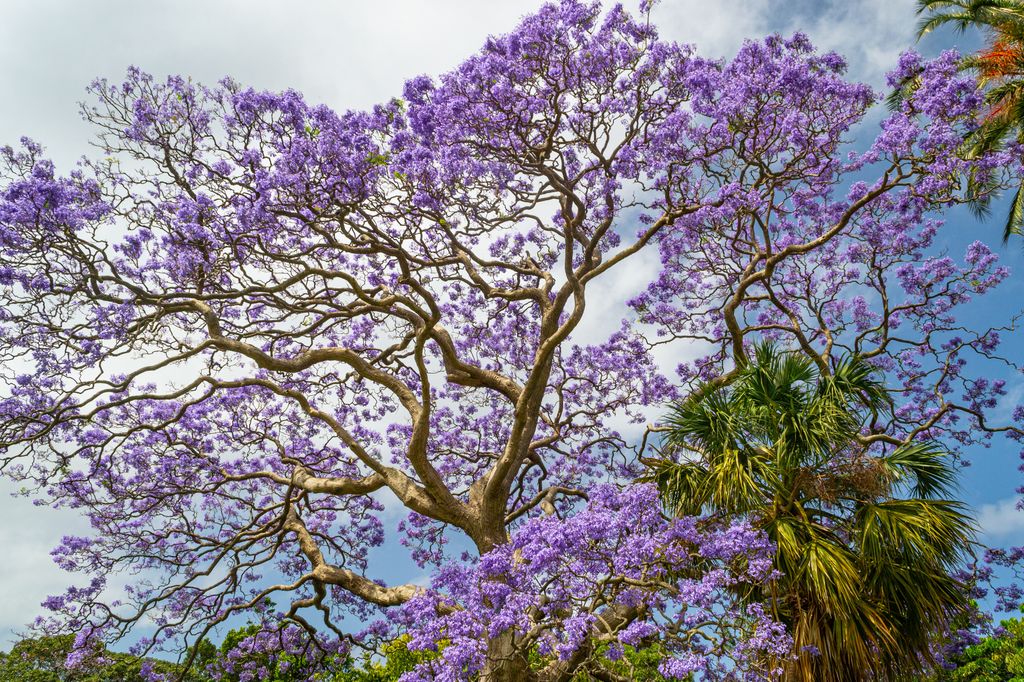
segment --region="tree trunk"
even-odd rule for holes
[[[505,632],[488,641],[487,662],[481,674],[480,682],[535,682],[538,678],[537,673],[531,669],[526,652],[517,650],[512,632]]]

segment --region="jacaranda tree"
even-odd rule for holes
[[[95,530],[87,537],[66,537],[53,554],[60,565],[92,578],[47,602],[57,625],[81,632],[78,644],[119,638],[140,625],[138,652],[192,644],[235,613],[247,612],[259,626],[240,649],[285,651],[290,661],[336,660],[352,648],[408,634],[411,649],[441,649],[413,672],[425,679],[568,680],[578,673],[613,680],[626,651],[659,651],[665,676],[771,676],[791,643],[762,606],[732,596],[774,579],[767,538],[742,522],[664,518],[652,487],[628,483],[641,473],[644,408],[678,397],[697,379],[725,383],[746,363],[749,344],[762,335],[801,350],[827,373],[832,353],[855,352],[879,368],[898,404],[863,437],[880,449],[926,433],[931,439],[976,439],[1003,385],[973,378],[968,358],[994,356],[998,333],[965,330],[953,313],[1006,276],[978,242],[960,259],[927,256],[938,227],[930,212],[963,199],[962,178],[1008,165],[1006,154],[961,160],[956,152],[982,101],[951,53],[932,63],[904,56],[892,82],[916,76],[922,85],[884,121],[878,140],[857,154],[846,140],[875,100],[871,88],[845,81],[840,56],[816,53],[803,35],[748,43],[727,63],[659,38],[647,18],[569,0],[545,7],[445,76],[410,80],[401,100],[341,115],[296,94],[253,91],[228,80],[212,87],[130,71],[125,83],[95,82],[85,113],[104,153],[61,176],[33,141],[4,151],[0,222],[0,354],[8,387],[0,406],[4,472],[55,505],[82,510]],[[385,585],[368,553],[396,532],[430,580]],[[631,273],[639,294],[605,339],[580,338],[579,325]],[[691,358],[670,381],[652,353],[673,342]],[[381,519],[386,507],[407,514],[396,531]],[[459,537],[472,552],[446,550]]]

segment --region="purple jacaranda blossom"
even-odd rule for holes
[[[711,680],[730,671],[771,675],[771,669],[764,670],[765,660],[783,660],[792,644],[784,628],[755,604],[741,606],[732,594],[734,587],[771,581],[773,548],[764,534],[739,521],[729,527],[689,518],[668,520],[661,513],[656,488],[641,484],[622,491],[606,484],[592,489],[586,507],[562,520],[554,516],[531,519],[518,528],[508,542],[476,559],[444,566],[428,588],[392,615],[393,623],[412,635],[409,648],[436,650],[443,641],[440,658],[422,665],[406,679],[474,679],[488,664],[488,643],[502,635],[513,638],[521,651],[533,650],[551,660],[550,670],[593,656],[593,630],[598,624],[611,661],[622,654],[620,644],[638,647],[657,643],[666,656],[665,675],[673,677],[680,662]]]

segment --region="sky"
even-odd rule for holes
[[[541,0],[374,0],[296,0],[292,2],[257,0],[92,0],[0,0],[0,144],[14,144],[24,134],[42,143],[61,169],[89,151],[90,131],[77,114],[87,84],[98,76],[117,81],[131,64],[160,76],[178,73],[209,84],[227,75],[246,85],[266,89],[297,89],[310,101],[324,103],[338,110],[362,109],[400,94],[405,79],[424,73],[438,76],[478,49],[487,35],[511,30],[521,16],[541,6]],[[701,55],[728,56],[747,38],[804,30],[818,47],[838,51],[848,59],[851,77],[881,88],[899,53],[915,45],[915,0],[662,0],[652,16],[664,37],[696,45]],[[41,610],[39,603],[49,594],[61,592],[72,578],[53,565],[48,553],[62,535],[85,532],[83,521],[71,512],[57,512],[8,495],[10,486],[0,483],[0,649]],[[1015,451],[987,451],[965,477],[964,498],[974,507],[985,538],[996,543],[1024,543],[1024,515],[1016,510],[1014,490],[1020,483]],[[991,244],[997,244],[1000,227],[977,224],[965,213],[950,216],[966,239],[977,232]],[[937,34],[917,46],[928,54],[955,42],[970,50],[976,37]],[[1024,262],[1019,245],[1004,251],[1007,260],[1024,274]],[[1013,282],[1002,300],[1024,300],[1024,287]],[[1024,395],[1024,382],[1010,385],[1018,400]]]

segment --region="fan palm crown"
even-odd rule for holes
[[[673,408],[666,420],[667,431],[661,458],[649,461],[652,480],[657,481],[667,507],[679,515],[746,516],[768,533],[776,545],[775,566],[782,574],[770,593],[753,596],[767,600],[795,638],[796,659],[787,663],[787,679],[813,681],[893,680],[919,671],[930,662],[929,643],[936,630],[967,606],[963,586],[950,574],[971,550],[974,530],[962,504],[948,498],[955,483],[955,472],[945,452],[932,443],[914,443],[875,454],[858,439],[871,417],[886,407],[886,393],[867,363],[852,357],[842,360],[826,374],[803,355],[779,351],[771,345],[761,345],[752,360],[728,387],[706,387]]]

